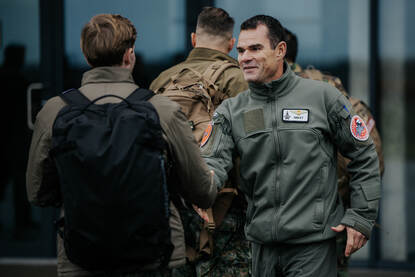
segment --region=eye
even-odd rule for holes
[[[242,54],[245,50],[241,48],[237,48],[237,52],[240,54]]]

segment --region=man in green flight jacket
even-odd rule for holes
[[[245,228],[247,239],[252,242],[253,276],[327,276],[336,276],[336,232],[347,232],[346,257],[365,245],[368,240],[377,215],[380,196],[379,164],[374,145],[364,121],[354,112],[349,101],[335,88],[326,83],[302,78],[295,75],[284,60],[286,49],[283,28],[277,19],[259,14],[242,23],[237,47],[239,63],[249,84],[249,89],[233,98],[225,100],[217,109],[210,127],[204,136],[209,137],[202,146],[202,154],[210,168],[215,171],[215,183],[220,188],[227,179],[227,173],[233,168],[232,157],[240,155],[241,188],[248,202],[247,218]],[[337,190],[336,157],[337,150],[350,160],[349,169],[351,175],[351,207],[344,212]]]

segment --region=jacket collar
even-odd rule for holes
[[[106,67],[97,67],[90,70],[84,73],[82,79],[82,86],[92,83],[135,83],[133,78],[129,69],[119,67],[115,66],[110,66]]]
[[[257,83],[249,82],[249,87],[251,92],[255,95],[261,96],[265,96],[266,98],[270,98],[281,97],[289,93],[294,86],[298,82],[298,78],[292,70],[286,61],[284,61],[284,72],[282,76],[278,79],[272,81],[268,83]]]
[[[192,49],[187,58],[186,61],[196,61],[194,60],[208,61],[223,60],[227,60],[234,64],[239,65],[238,64],[237,60],[236,60],[230,56],[220,51],[208,48],[198,47]]]

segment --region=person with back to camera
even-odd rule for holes
[[[62,206],[57,243],[58,276],[171,276],[177,268],[185,264],[185,250],[183,226],[176,207],[171,200],[176,193],[200,207],[207,208],[213,203],[217,190],[212,184],[212,176],[202,158],[197,144],[178,105],[167,98],[139,88],[134,82],[131,74],[135,63],[134,47],[137,33],[135,27],[127,18],[112,14],[101,14],[93,17],[82,29],[81,47],[87,61],[92,69],[84,73],[80,90],[70,90],[48,100],[37,116],[29,156],[27,175],[28,198],[31,203],[40,206]]]

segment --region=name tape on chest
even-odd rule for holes
[[[282,120],[285,122],[296,122],[307,123],[309,120],[309,110],[305,109],[283,109],[282,114]]]

